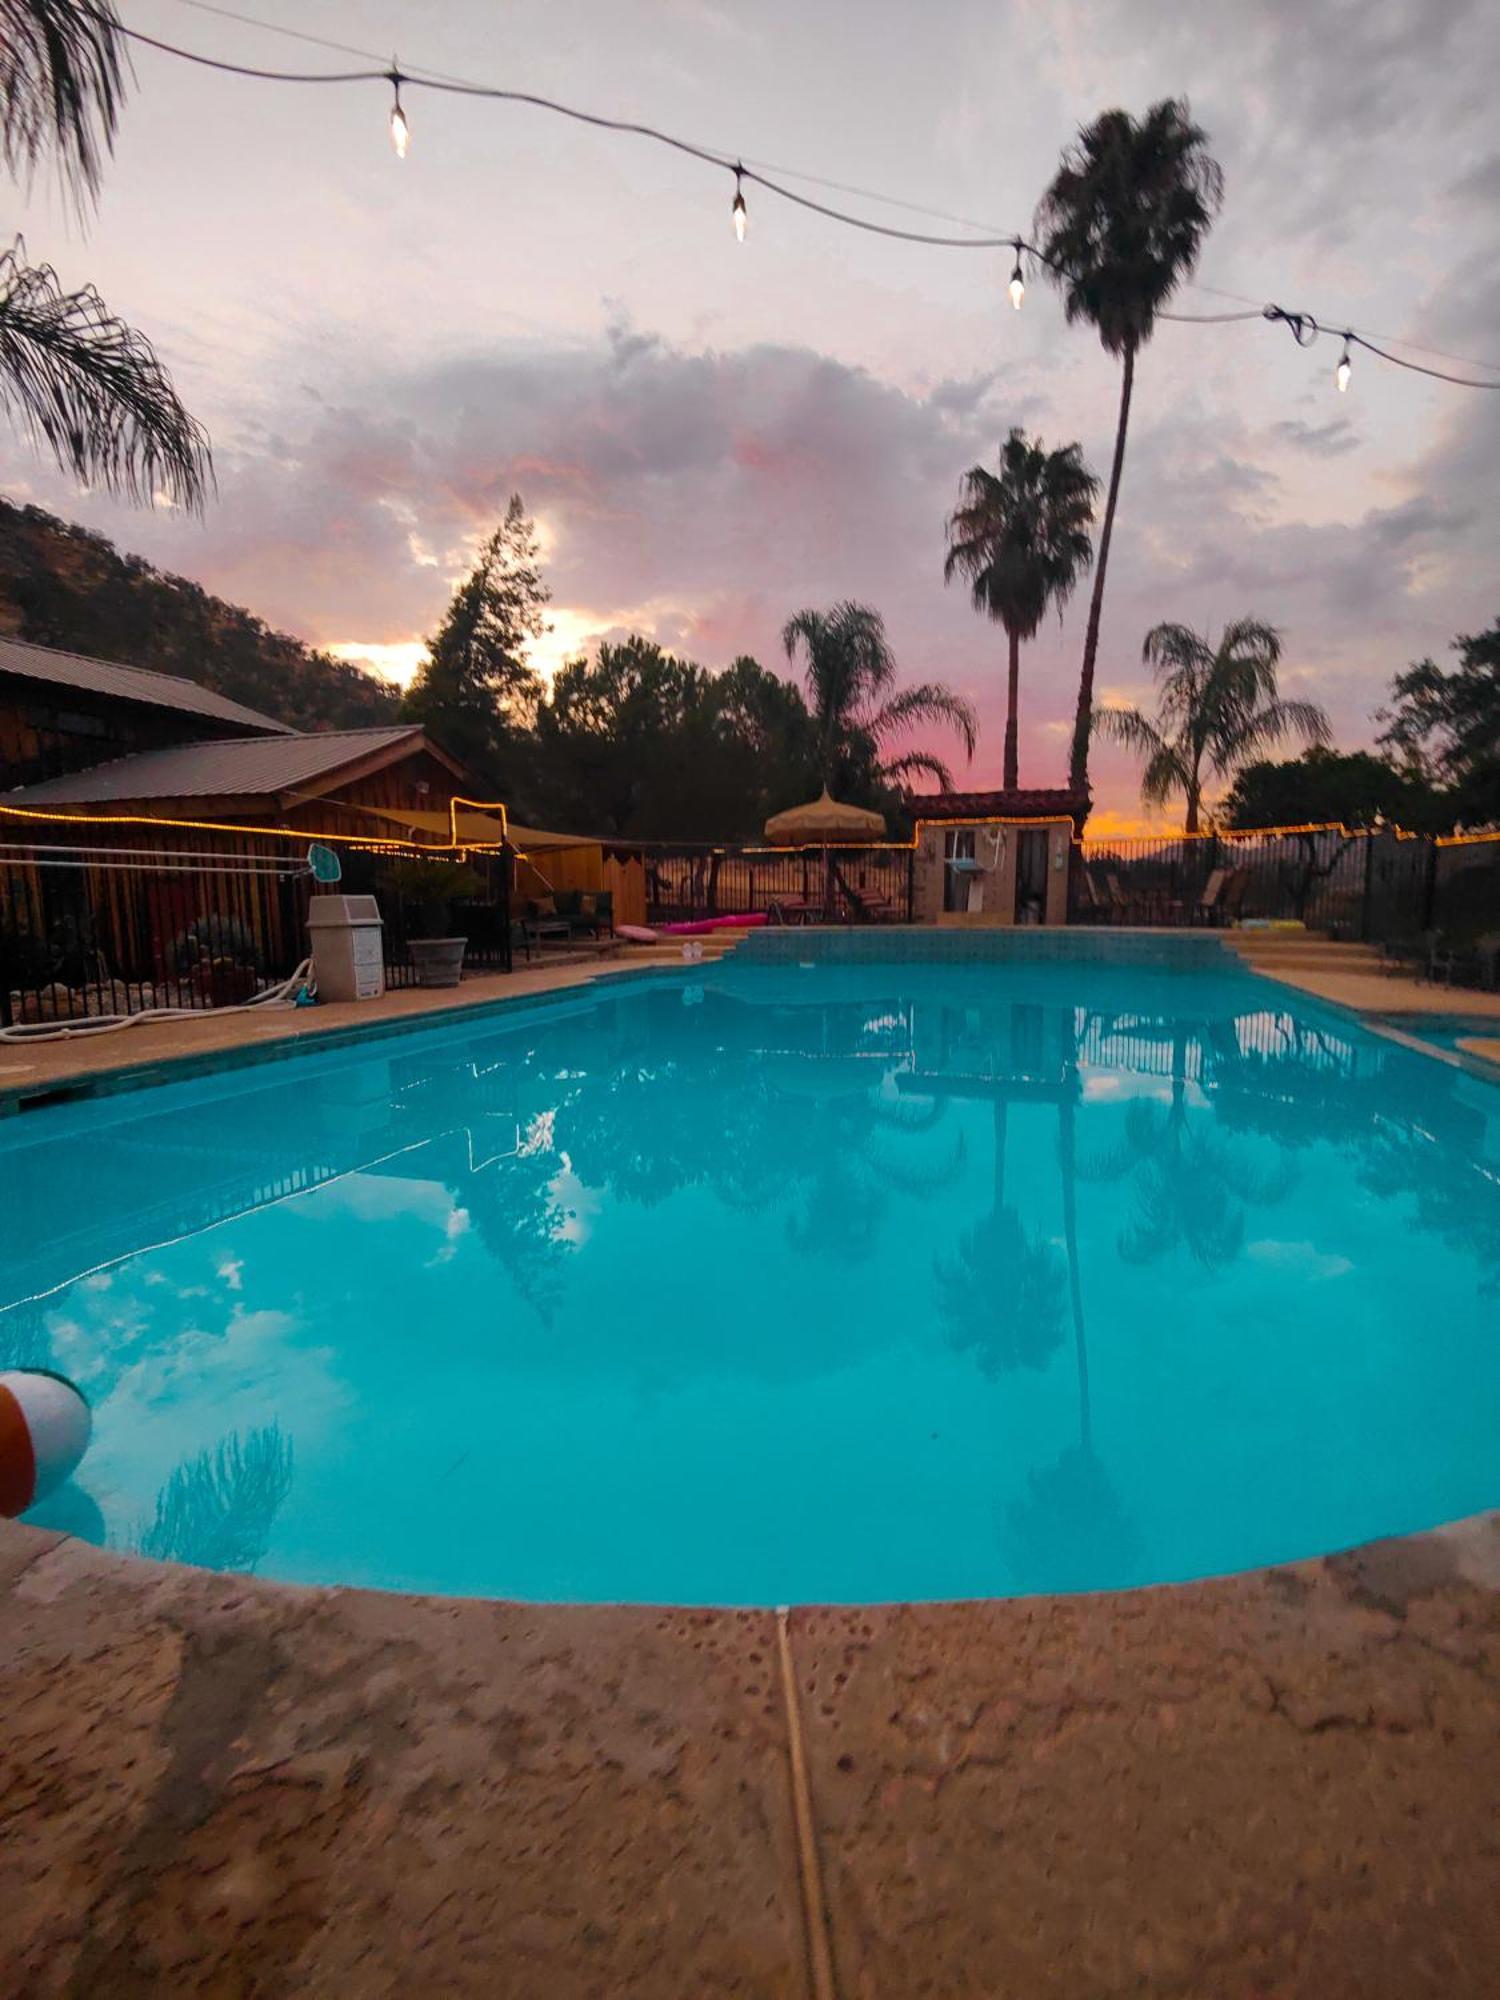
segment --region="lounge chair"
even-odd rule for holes
[[[1208,925],[1214,925],[1221,921],[1220,901],[1223,889],[1230,872],[1226,867],[1220,866],[1213,869],[1208,876],[1197,902],[1194,913],[1196,921]]]

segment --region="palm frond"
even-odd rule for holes
[[[0,256],[0,404],[16,419],[21,429],[82,481],[100,484],[112,493],[150,504],[160,492],[175,503],[200,511],[213,476],[207,434],[185,409],[149,340],[112,314],[93,286],[67,293],[49,265],[26,265],[20,240]]]
[[[1157,727],[1137,709],[1103,705],[1092,713],[1092,727],[1095,734],[1146,757],[1154,756],[1164,745],[1164,739]]]
[[[897,783],[902,783],[916,776],[931,777],[940,790],[953,790],[955,782],[953,771],[942,759],[930,752],[911,751],[882,762],[879,771],[884,778]]]
[[[54,154],[62,181],[81,210],[87,208],[98,189],[103,163],[111,150],[126,82],[118,17],[107,0],[0,0],[0,155],[13,178],[29,183],[41,159]]]
[[[1224,774],[1232,766],[1246,761],[1259,752],[1277,745],[1289,736],[1298,735],[1310,743],[1325,744],[1331,740],[1331,726],[1325,711],[1315,702],[1292,699],[1277,699],[1243,718],[1231,736],[1215,747],[1215,769]]]
[[[958,733],[969,755],[973,755],[978,739],[978,722],[973,706],[965,699],[938,683],[923,683],[900,691],[883,704],[868,720],[868,727],[877,739],[929,724],[949,725]]]

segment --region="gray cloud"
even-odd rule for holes
[[[1281,420],[1272,426],[1273,435],[1302,450],[1323,457],[1339,456],[1354,449],[1358,441],[1352,425],[1345,418],[1337,418],[1315,426],[1300,419]]]

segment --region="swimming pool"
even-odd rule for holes
[[[1500,1500],[1500,1088],[1395,1045],[1225,961],[1188,968],[1031,958],[993,963],[769,958],[617,979],[551,1002],[0,1120],[0,1366],[45,1365],[72,1375],[94,1402],[95,1440],[74,1483],[33,1515],[144,1553],[289,1579],[539,1599],[748,1603],[914,1599],[1135,1585],[1293,1559],[1466,1514]]]

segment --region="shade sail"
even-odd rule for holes
[[[887,833],[884,817],[880,813],[834,800],[825,786],[819,798],[804,805],[788,809],[768,819],[764,827],[764,837],[769,841],[787,844],[835,844],[847,840],[879,840]]]
[[[411,835],[440,844],[450,840],[450,818],[448,810],[360,807],[364,811]],[[532,828],[510,821],[508,831],[511,844],[526,851],[598,846],[597,838]],[[458,843],[477,846],[498,845],[506,836],[506,828],[497,817],[460,806],[455,814]]]

